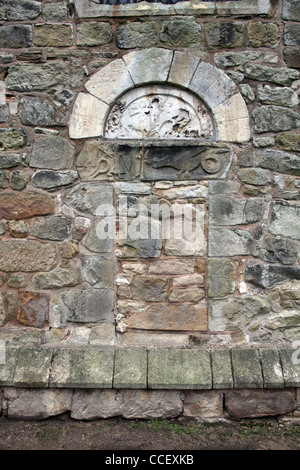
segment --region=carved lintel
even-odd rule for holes
[[[166,180],[179,180],[220,178],[225,177],[229,168],[231,161],[231,152],[229,148],[210,147],[206,145],[193,147],[194,146],[180,146],[147,148],[144,156],[143,175],[142,179],[147,181]]]
[[[137,142],[133,140],[121,142],[118,140],[87,141],[77,159],[77,168],[82,181],[124,181],[195,180],[219,178],[223,178],[227,175],[232,159],[232,152],[230,147],[207,143],[170,141]]]

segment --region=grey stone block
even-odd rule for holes
[[[31,126],[40,126],[44,127],[59,126],[65,126],[67,123],[67,117],[66,112],[61,110],[55,106],[51,100],[34,96],[26,96],[20,100],[20,117],[22,125]]]
[[[298,105],[299,101],[297,94],[290,88],[286,87],[277,87],[273,88],[268,85],[263,86],[259,85],[257,89],[257,96],[259,101],[266,104],[272,104],[281,106],[294,107]]]
[[[264,81],[275,83],[281,85],[286,85],[288,86],[292,84],[295,79],[296,81],[299,77],[299,71],[285,67],[276,67],[266,66],[254,63],[250,63],[244,67],[246,68],[244,69],[245,77],[255,80]]]
[[[283,151],[271,149],[267,149],[259,151],[258,160],[258,164],[263,168],[267,168],[274,171],[298,176],[300,175],[300,163],[298,155],[288,153]]]
[[[269,228],[270,232],[275,235],[279,235],[290,238],[300,240],[300,231],[299,227],[300,221],[300,205],[294,205],[279,201],[278,202],[274,202],[270,225]]]
[[[239,178],[242,183],[258,186],[262,186],[271,183],[271,172],[265,169],[255,168],[242,168],[237,171],[238,178]],[[262,216],[262,210],[257,209],[259,210],[254,212],[258,218]]]
[[[49,376],[53,350],[50,348],[33,347],[25,347],[19,348],[16,360],[13,384],[16,387],[35,387],[39,388],[48,386]]]
[[[300,365],[298,359],[299,353],[294,349],[280,349],[279,352],[283,373],[285,387],[300,387]]]
[[[280,359],[278,351],[274,349],[261,349],[260,353],[264,383],[265,388],[284,388],[284,382],[282,370],[280,362]]]
[[[234,292],[236,287],[236,275],[238,263],[234,260],[220,259],[212,259],[208,261],[208,297],[222,297],[226,295]]]
[[[21,155],[14,153],[4,154],[6,153],[1,153],[0,156],[0,169],[12,168],[21,164],[22,159]]]
[[[34,187],[47,190],[52,190],[59,187],[68,185],[72,183],[77,180],[79,176],[77,171],[71,170],[62,172],[51,170],[38,170],[33,174],[32,179],[32,183]]]
[[[68,11],[67,3],[64,1],[56,3],[46,3],[43,9],[43,18],[48,21],[62,21],[68,19],[69,16]]]
[[[109,23],[99,22],[82,22],[77,25],[76,45],[81,46],[97,46],[110,43],[113,37],[111,25]]]
[[[157,31],[155,22],[148,22],[138,22],[128,23],[124,25],[120,25],[117,29],[116,34],[116,39],[117,47],[122,49],[126,49],[146,47],[151,47],[157,45]]]
[[[209,352],[202,350],[196,350],[168,349],[166,350],[150,350],[148,353],[148,388],[153,389],[210,389],[212,385],[210,358]]]
[[[298,0],[283,0],[282,9],[282,18],[286,20],[299,21],[300,21],[300,17],[299,4]]]
[[[295,279],[300,280],[300,268],[295,266],[268,265],[266,265],[259,263],[251,262],[246,266],[245,273],[245,280],[259,287],[266,289],[270,289],[286,281]]]
[[[300,114],[290,109],[280,106],[267,106],[262,106],[253,110],[252,116],[254,124],[254,132],[258,133],[271,132],[277,132],[291,130],[300,127]]]
[[[101,216],[102,212],[100,209],[102,205],[106,205],[111,208],[113,205],[113,188],[112,184],[98,183],[81,183],[74,187],[67,195],[67,200],[70,205],[75,209],[81,212]]]
[[[71,409],[73,390],[41,389],[31,390],[33,389],[4,389],[4,395],[5,399],[8,404],[7,409],[7,417],[10,419],[35,420],[40,420],[65,413]]]
[[[228,48],[239,47],[243,45],[244,27],[241,23],[224,22],[213,23],[205,27],[204,31],[206,40],[209,47],[219,47]]]
[[[66,239],[70,235],[71,229],[71,221],[67,217],[61,216],[52,216],[45,218],[43,217],[35,219],[30,222],[30,227],[31,235],[41,239],[45,239],[58,241],[62,241]]]
[[[72,290],[66,291],[61,294],[62,299],[68,310],[67,319],[71,321],[83,323],[86,322],[113,322],[114,318],[113,312],[114,306],[114,291],[111,289],[91,289],[89,290],[73,289]]]
[[[87,420],[103,418],[108,418],[116,416],[121,416],[126,419],[160,419],[175,418],[181,415],[183,407],[182,400],[182,395],[180,391],[148,390],[75,390],[72,402],[71,418],[82,420]]]
[[[27,48],[31,46],[32,42],[32,27],[28,25],[5,25],[0,27],[0,48]]]
[[[120,349],[116,350],[114,371],[113,388],[132,388],[143,389],[147,388],[147,349],[135,348],[133,349]]]
[[[59,85],[66,85],[68,82],[69,74],[67,64],[63,62],[54,62],[42,64],[15,64],[10,67],[5,82],[7,89],[14,91],[19,91],[23,92],[30,91],[48,91],[50,87],[55,87]]]
[[[83,273],[85,280],[95,288],[114,288],[114,261],[112,256],[84,256],[82,260]]]
[[[86,235],[82,241],[83,246],[92,252],[99,253],[112,253],[113,249],[113,238],[103,238],[102,228],[100,234],[97,229],[98,227],[98,221],[96,224]],[[115,219],[111,218],[109,224],[110,226],[114,227],[114,220]],[[110,237],[112,234],[108,229],[107,233]],[[101,219],[99,222],[101,223]],[[99,238],[98,233],[100,236]]]
[[[40,290],[49,289],[53,289],[65,287],[73,286],[77,284],[81,281],[81,277],[79,269],[62,269],[57,271],[53,271],[50,273],[45,273],[34,275],[32,278],[32,283],[33,287]]]
[[[254,60],[258,59],[260,55],[260,52],[254,51],[247,51],[235,52],[227,51],[225,52],[221,52],[214,54],[214,58],[216,66],[223,69],[236,66],[243,65]]]
[[[26,131],[21,128],[2,128],[0,131],[0,142],[1,150],[17,150],[21,148],[26,146],[28,141],[28,137]]]
[[[266,416],[275,416],[290,413],[296,408],[295,399],[292,391],[284,390],[231,390],[225,393],[225,407],[229,415],[237,419],[250,418],[256,418]]]
[[[279,238],[271,236],[266,236],[262,241],[258,243],[256,247],[254,252],[254,256],[258,256],[264,261],[271,263],[275,263],[278,262],[284,265],[293,265],[297,261],[298,255],[298,250],[297,243],[292,240],[285,238]]]
[[[28,184],[30,179],[30,175],[25,171],[17,170],[13,170],[11,174],[11,179],[10,183],[12,189],[19,191],[23,190],[27,185]]]
[[[234,384],[234,388],[263,388],[263,380],[260,359],[258,351],[253,349],[233,349],[231,352],[233,372]]]
[[[30,159],[30,166],[36,168],[40,168],[52,170],[59,170],[68,169],[72,167],[74,161],[75,149],[67,140],[60,136],[45,136],[37,139],[34,145],[32,155]]]
[[[18,352],[18,348],[14,347],[4,344],[1,345],[0,377],[0,386],[12,386],[13,384],[15,365]]]
[[[53,358],[49,383],[49,387],[76,388],[111,388],[113,383],[114,353],[113,349],[101,349],[89,347],[79,349],[71,348],[70,349],[62,348],[55,350]]]
[[[189,20],[176,20],[172,21],[163,21],[160,33],[160,39],[162,43],[168,46],[187,47],[199,47],[202,41],[201,32],[201,26],[197,23],[193,21]]]
[[[236,225],[253,223],[258,221],[262,218],[263,212],[263,200],[260,198],[245,199],[227,196],[217,196],[210,196],[209,207],[209,217],[211,225]]]
[[[208,255],[212,257],[214,256],[216,257],[246,255],[250,255],[253,243],[253,237],[251,233],[247,230],[233,229],[221,227],[210,227],[209,231],[208,240]]]
[[[11,0],[2,0],[0,6],[0,20],[9,20],[13,21],[35,19],[40,14],[41,10],[41,2],[32,0],[18,0],[18,2],[11,2]]]
[[[230,350],[215,350],[211,352],[212,377],[213,383],[213,389],[229,388],[233,388],[233,380],[232,371]]]

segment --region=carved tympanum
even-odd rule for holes
[[[213,122],[208,108],[196,96],[174,87],[158,86],[153,85],[130,90],[119,99],[112,108],[106,123],[105,133],[105,137],[117,139],[197,139],[199,138],[209,140],[213,139],[214,129]]]

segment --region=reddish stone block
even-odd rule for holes
[[[19,293],[19,299],[17,319],[18,321],[26,326],[32,326],[42,328],[45,324],[48,319],[49,305],[49,300],[47,295],[43,294],[25,291]]]

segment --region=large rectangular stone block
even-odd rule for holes
[[[225,407],[230,416],[237,419],[250,418],[254,418],[266,416],[273,416],[290,413],[294,410],[296,406],[293,392],[288,390],[231,390],[225,393]]]
[[[101,349],[90,347],[77,349],[73,348],[68,349],[64,348],[57,349],[54,353],[49,383],[49,387],[76,388],[111,388],[113,380],[114,358],[114,349]]]
[[[285,387],[300,387],[300,375],[299,352],[295,349],[290,349],[286,348],[284,349],[280,349],[279,352],[283,373]]]
[[[67,68],[67,64],[63,62],[54,62],[42,64],[15,64],[10,67],[8,74],[5,80],[5,83],[8,90],[24,92],[31,91],[46,91],[50,88],[60,85],[64,85],[68,80],[69,73]]]
[[[260,353],[264,383],[264,388],[284,388],[284,381],[280,359],[278,351],[273,349],[261,349]]]
[[[210,358],[209,352],[202,350],[175,350],[168,349],[166,350],[150,350],[148,353],[148,387],[154,389],[210,389],[212,385]]]
[[[250,255],[254,239],[250,231],[234,228],[214,227],[210,227],[209,231],[208,240],[208,255],[218,257],[227,256]]]
[[[163,303],[157,304],[153,304],[145,308],[142,312],[131,310],[132,314],[127,321],[127,326],[130,328],[152,330],[177,331],[207,331],[207,307],[205,302],[201,302],[197,304],[169,304]]]
[[[211,352],[212,375],[213,381],[213,388],[218,389],[225,388],[223,389],[229,388],[233,388],[233,383],[232,368],[231,361],[230,350],[215,350]]]
[[[49,271],[55,267],[57,263],[57,253],[54,245],[50,243],[44,243],[33,240],[27,240],[25,241],[18,240],[14,241],[1,241],[0,246],[0,270],[7,272],[15,272],[19,271],[24,272]]]
[[[258,351],[253,349],[233,349],[231,352],[233,372],[234,382],[234,388],[263,388],[263,380],[261,367],[259,355]]]
[[[20,193],[4,193],[0,194],[0,218],[4,218],[10,220],[16,220],[28,218],[39,215],[43,215],[52,214],[55,209],[54,199],[48,195],[32,191]]]
[[[125,388],[129,389],[131,388],[142,389],[147,388],[147,349],[135,348],[133,349],[120,349],[116,350],[114,371],[113,388]]]
[[[73,290],[66,291],[61,294],[62,299],[68,311],[67,318],[70,321],[81,322],[113,322],[114,318],[113,312],[114,306],[114,293],[112,289],[91,289],[87,290],[77,289],[71,289]]]
[[[13,386],[14,382],[14,375],[16,360],[18,353],[18,348],[4,344],[2,344],[1,347],[0,375],[0,386]]]
[[[271,220],[269,227],[270,232],[275,235],[279,235],[295,239],[300,240],[300,205],[293,205],[280,201],[274,202]]]
[[[18,354],[16,360],[14,376],[13,385],[17,387],[47,387],[49,378],[52,356],[53,352],[52,348],[30,347],[23,347],[18,349]]]

